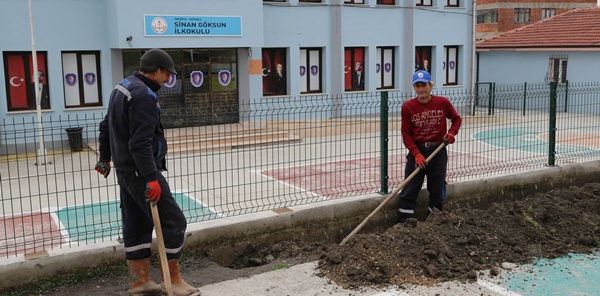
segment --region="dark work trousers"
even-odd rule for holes
[[[117,170],[116,172],[120,190],[121,212],[123,224],[123,232],[126,255],[126,260],[135,260],[149,258],[151,255],[151,250],[152,234],[154,226],[150,205],[146,200],[147,198],[145,194],[146,186],[146,180],[136,172],[122,171]],[[170,188],[165,178],[159,172],[158,179],[162,191],[160,199],[157,204],[164,240],[167,255],[167,259],[176,259],[180,258],[183,250],[184,235],[187,227],[187,221],[181,210],[171,194]]]
[[[397,218],[397,222],[405,222],[407,218],[413,217],[417,198],[422,187],[426,175],[427,177],[427,189],[429,193],[429,208],[430,212],[435,207],[442,211],[445,187],[445,181],[447,165],[447,151],[445,146],[436,155],[427,165],[426,170],[420,170],[405,186],[401,191],[399,195],[400,200]],[[410,152],[406,158],[407,160],[405,170],[405,178],[408,178],[415,170],[415,158]],[[418,146],[419,150],[424,157],[428,158],[437,147],[430,147]]]

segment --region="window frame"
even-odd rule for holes
[[[425,6],[429,7],[433,6],[433,0],[416,0],[416,6]]]
[[[527,24],[531,22],[531,9],[529,8],[515,8],[514,11],[514,24]]]
[[[381,47],[377,47],[377,54],[379,58],[376,64],[380,65],[379,72],[375,71],[378,76],[378,80],[376,90],[395,89],[395,47],[389,46],[383,46]],[[384,85],[385,77],[385,51],[388,51],[391,50],[391,62],[390,60],[391,68],[391,85]]]
[[[278,47],[276,48],[262,48],[261,53],[263,59],[262,61],[263,73],[262,86],[263,90],[262,95],[266,97],[267,96],[285,96],[289,95],[289,85],[288,81],[289,73],[289,67],[287,59],[288,52],[287,48]],[[283,72],[285,76],[285,91],[282,93],[278,93],[277,87],[276,83],[271,81],[277,71],[277,61],[281,62],[283,67]],[[268,75],[273,74],[273,77]]]
[[[299,71],[301,87],[300,94],[323,93],[322,63],[323,65],[323,48],[308,47],[306,48],[300,48],[300,64]],[[311,89],[311,79],[307,78],[312,75],[311,66],[312,68],[311,52],[315,52],[315,50],[318,54],[318,89]],[[301,68],[303,64],[302,57],[302,52],[306,50],[304,63],[305,67],[304,75],[307,77],[305,81],[302,75]],[[306,85],[301,85],[306,82]],[[305,89],[305,91],[302,90]]]
[[[498,10],[496,9],[491,9],[489,10],[485,10],[477,11],[477,24],[489,24],[498,23]]]
[[[444,67],[444,86],[453,86],[458,85],[459,75],[459,53],[460,47],[455,45],[453,46],[444,46],[444,53],[445,57],[444,64],[443,69]],[[454,63],[454,69],[450,69],[452,65],[451,66],[452,61],[450,59],[451,50],[455,50]],[[454,71],[454,81],[449,81],[450,75],[450,71]]]
[[[446,0],[446,7],[460,7],[460,0]],[[454,2],[456,3],[453,3]]]
[[[100,51],[61,51],[61,60],[63,83],[63,90],[65,93],[65,98],[64,105],[66,109],[102,106],[102,83],[101,74]],[[65,80],[64,65],[65,67],[63,56],[65,54],[75,54],[77,61],[77,76],[79,91],[79,105],[67,105],[67,99],[65,85]],[[96,85],[98,98],[98,102],[86,103],[85,98],[85,92],[84,88],[86,83],[85,80],[85,73],[83,73],[82,58],[85,55],[94,55],[95,64],[96,70]]]
[[[556,15],[556,9],[554,8],[542,8],[541,13],[541,19],[544,19],[552,17]]]
[[[26,111],[33,111],[37,110],[37,102],[35,98],[35,89],[31,89],[31,85],[33,85],[33,78],[32,51],[4,51],[3,55],[5,79],[7,112]],[[12,98],[10,87],[15,86],[13,80],[16,76],[11,76],[9,69],[10,66],[8,61],[10,56],[20,56],[23,62],[23,77],[19,84],[25,84],[25,100],[27,103],[27,107],[13,107],[13,102],[18,98]],[[45,82],[44,86],[47,87],[49,106],[46,108],[42,108],[42,110],[46,110],[51,109],[51,99],[49,95],[48,51],[36,51],[38,67],[38,71],[44,71],[45,77]]]
[[[415,49],[415,67],[414,71],[421,70],[425,70],[429,72],[429,73],[433,75],[433,47],[431,46],[416,46]],[[424,60],[428,60],[428,67],[429,68],[425,69],[423,64]]]
[[[365,0],[344,0],[344,4],[365,4]]]
[[[350,62],[348,66],[345,62],[344,71],[344,90],[347,92],[363,91],[366,90],[367,80],[366,70],[367,68],[365,63],[366,47],[345,47],[344,50],[344,59],[346,63],[346,55],[349,54],[350,58]],[[364,79],[363,88],[354,88],[352,85],[353,80],[352,76],[352,72],[355,71],[355,64],[359,61],[362,65],[362,76]],[[357,51],[362,51],[362,55],[357,53]],[[346,87],[348,80],[350,87]],[[346,68],[350,68],[348,72],[346,72]],[[355,56],[360,55],[359,59]]]
[[[566,84],[567,80],[567,74],[568,56],[551,56],[549,60],[550,65],[550,70],[549,74],[550,74],[548,82],[556,81],[559,84]],[[553,79],[558,75],[558,80]],[[558,63],[558,68],[557,66]]]

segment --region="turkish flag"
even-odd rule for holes
[[[262,54],[262,63],[263,67],[262,71],[263,89],[263,94],[274,92],[274,85],[271,85],[271,76],[269,76],[272,67],[270,51],[263,49]]]
[[[27,85],[25,77],[25,67],[23,57],[19,55],[9,55],[8,58],[8,80],[10,86],[9,89],[9,100],[11,108],[28,108],[27,95]]]

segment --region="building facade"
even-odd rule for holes
[[[572,10],[505,33],[495,37],[482,40],[477,42],[478,67],[478,78],[480,83],[486,83],[493,82],[501,85],[514,84],[547,84],[553,81],[557,82],[559,86],[565,86],[569,83],[598,83],[600,75],[600,11],[600,6],[580,9]]]
[[[182,0],[174,2],[149,0],[60,0],[50,1],[32,0],[33,40],[27,1],[4,1],[0,15],[11,28],[2,32],[2,53],[0,80],[6,85],[0,93],[0,113],[5,120],[32,120],[39,106],[43,118],[63,116],[103,116],[113,86],[138,69],[139,58],[147,49],[157,47],[165,49],[175,62],[178,73],[158,93],[166,127],[177,127],[234,123],[247,120],[242,109],[252,107],[253,103],[269,100],[275,104],[294,104],[296,98],[313,95],[344,96],[362,92],[373,92],[382,90],[412,92],[411,76],[415,69],[426,69],[431,72],[438,88],[470,87],[473,68],[473,25],[471,1],[457,0],[418,1],[406,0],[299,0],[279,1],[237,0]],[[37,104],[34,85],[38,76],[41,99]],[[31,55],[33,46],[37,55]]]
[[[517,28],[526,25],[557,15],[569,10],[588,7],[593,7],[597,5],[597,0],[572,0],[568,1],[554,0],[477,0],[477,32],[476,39],[480,40],[494,36]]]

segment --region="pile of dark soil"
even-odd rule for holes
[[[355,288],[367,285],[392,285],[415,284],[426,285],[453,280],[465,282],[476,279],[478,272],[488,271],[492,275],[497,275],[503,262],[521,264],[534,263],[536,259],[561,257],[571,253],[591,253],[600,246],[600,184],[592,183],[584,186],[559,189],[518,200],[497,202],[485,209],[461,208],[446,212],[435,211],[423,222],[412,219],[403,224],[397,224],[380,234],[358,234],[342,246],[330,246],[320,261],[320,272],[345,288]]]

